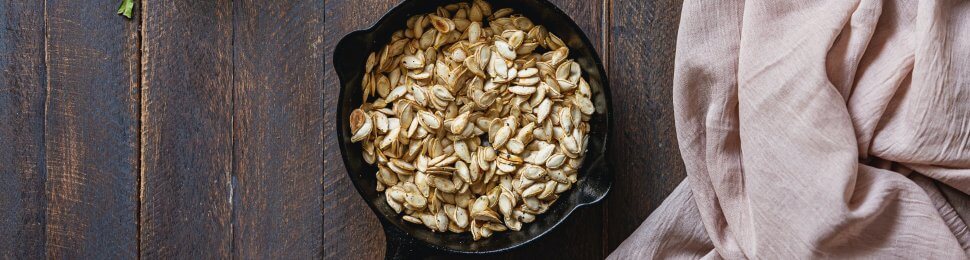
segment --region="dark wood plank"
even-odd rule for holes
[[[140,242],[140,257],[151,259],[209,259],[230,257],[232,236],[231,224],[232,200],[231,174],[232,170],[232,17],[230,1],[146,0],[139,5],[143,14],[142,55],[142,160],[141,179],[142,192]]]
[[[608,51],[610,76],[614,110],[615,129],[611,132],[610,151],[615,179],[608,202],[607,252],[611,252],[641,224],[646,218],[681,181],[685,175],[684,167],[679,151],[675,131],[672,100],[672,86],[674,53],[682,0],[663,0],[653,1],[631,0],[610,0],[610,22]]]
[[[392,7],[403,0],[325,0],[326,14],[324,44],[325,83],[324,104],[325,111],[324,122],[325,131],[324,154],[324,255],[324,259],[383,259],[385,248],[385,241],[382,229],[377,219],[354,188],[347,175],[338,146],[336,124],[334,120],[338,103],[339,83],[332,64],[334,46],[343,36],[353,31],[364,29],[376,21]]]
[[[0,259],[40,259],[45,257],[45,213],[46,203],[44,188],[46,178],[44,132],[44,123],[46,91],[45,40],[44,1],[0,0],[0,67],[0,132],[0,179],[0,244]]]
[[[367,27],[400,1],[384,1],[372,0],[360,1],[328,0],[326,4],[325,47],[327,54],[324,60],[327,73],[325,83],[325,128],[324,215],[324,258],[340,259],[345,258],[376,259],[384,255],[384,240],[380,225],[347,178],[337,142],[336,122],[332,122],[337,108],[338,81],[331,64],[333,49],[339,39],[347,33]],[[507,258],[538,258],[598,259],[604,256],[602,235],[604,208],[599,205],[579,210],[555,231],[544,238],[528,246],[505,254],[488,257]],[[602,27],[603,1],[553,0],[557,5],[571,16],[584,30],[593,42],[602,43]]]
[[[139,77],[138,20],[131,21],[115,14],[117,3],[110,1],[93,2],[72,0],[68,1],[46,1],[48,92],[46,111],[47,197],[47,258],[133,259],[137,256],[137,198]]]
[[[305,259],[320,258],[323,218],[321,208],[323,162],[322,136],[323,126],[323,5],[323,1],[258,1],[244,0],[234,2],[234,110],[233,131],[234,139],[233,244],[233,256],[242,259]]]

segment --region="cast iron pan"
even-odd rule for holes
[[[361,155],[361,144],[350,142],[349,113],[362,104],[360,83],[363,73],[364,63],[369,53],[384,47],[393,32],[404,28],[408,17],[413,15],[434,12],[436,7],[456,2],[460,0],[407,0],[391,10],[369,29],[350,33],[339,41],[334,51],[334,64],[341,86],[336,120],[341,153],[350,178],[358,191],[381,222],[387,239],[386,257],[396,259],[419,258],[437,254],[459,255],[466,254],[485,254],[505,251],[519,247],[544,235],[557,226],[577,208],[595,203],[605,197],[612,185],[612,173],[606,163],[606,151],[607,135],[612,125],[609,86],[606,73],[592,43],[587,38],[579,27],[562,11],[546,0],[490,0],[494,10],[509,6],[560,37],[570,47],[570,57],[580,64],[593,92],[593,100],[597,111],[591,116],[588,149],[575,186],[560,197],[545,214],[538,215],[535,222],[523,225],[522,231],[497,232],[490,238],[474,241],[470,234],[434,233],[422,226],[405,222],[386,203],[382,194],[375,191],[375,167],[364,162]],[[587,234],[595,237],[600,234]]]

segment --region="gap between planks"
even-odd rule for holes
[[[608,81],[609,79],[610,70],[609,66],[611,62],[610,58],[611,47],[610,49],[612,18],[612,0],[604,0],[603,3],[601,18],[601,44],[603,65],[607,73],[606,77]],[[603,217],[603,226],[601,231],[602,245],[602,256],[604,259],[609,256],[610,251],[609,232],[609,196],[603,202],[602,219]]]

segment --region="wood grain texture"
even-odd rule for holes
[[[211,1],[173,0],[144,0],[139,6],[143,14],[142,57],[142,139],[140,256],[147,259],[198,259],[229,258],[232,251],[232,179],[232,76],[232,4],[229,0]]]
[[[335,120],[340,85],[332,63],[334,49],[338,41],[348,33],[368,27],[376,21],[392,7],[403,0],[325,0],[326,14],[324,44],[325,55],[324,59],[325,79],[324,125],[325,129],[324,156],[324,228],[323,232],[324,242],[324,259],[383,259],[385,248],[385,238],[377,218],[356,191],[347,176],[338,145],[337,135],[338,131]]]
[[[0,0],[0,67],[0,150],[0,210],[0,243],[0,259],[39,259],[45,257],[46,226],[45,217],[46,201],[44,190],[46,177],[44,131],[44,116],[46,93],[45,38],[44,1]]]
[[[93,2],[72,0],[68,1],[47,1],[47,53],[48,89],[46,121],[47,204],[46,219],[47,258],[58,259],[86,258],[91,259],[131,259],[137,256],[138,115],[139,77],[138,21],[129,21],[112,13],[117,7],[117,3],[107,1]]]
[[[611,252],[640,225],[643,221],[684,178],[685,171],[678,147],[673,116],[672,87],[674,53],[682,0],[643,1],[639,0],[610,0],[609,69],[614,110],[615,128],[612,132],[609,150],[615,175],[615,180],[608,202],[607,252]]]
[[[323,48],[323,1],[256,1],[245,0],[233,2],[234,30],[234,104],[233,134],[234,141],[233,228],[233,257],[243,259],[305,259],[320,258],[323,218],[321,209],[323,162]]]

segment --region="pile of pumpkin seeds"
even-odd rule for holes
[[[368,57],[362,82],[364,104],[350,114],[352,141],[361,143],[365,162],[376,165],[377,191],[383,191],[388,205],[402,215],[405,221],[425,226],[435,232],[470,232],[475,240],[489,237],[495,232],[521,229],[523,224],[532,222],[577,181],[577,175],[588,141],[589,119],[594,110],[589,83],[581,76],[581,65],[568,58],[570,51],[559,37],[509,8],[494,10],[486,1],[476,0],[439,7],[434,13],[413,16],[407,20],[407,28],[395,32],[386,46]]]

